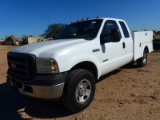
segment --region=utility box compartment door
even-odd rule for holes
[[[153,31],[141,31],[139,32],[132,32],[132,35],[134,43],[134,61],[142,57],[143,56],[143,52],[145,45],[148,45],[146,44],[151,43],[151,41],[153,38]]]

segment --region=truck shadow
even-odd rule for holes
[[[45,118],[55,118],[64,117],[72,114],[74,114],[64,108],[59,101],[47,101],[36,99],[30,98],[19,94],[13,91],[9,83],[3,83],[1,84],[0,85],[0,120],[6,120],[10,119],[15,120],[23,120],[21,119],[28,120],[33,119],[34,117],[42,119]]]
[[[134,69],[139,67],[134,63],[135,64],[129,64],[122,66],[122,67],[115,70],[100,77],[99,80],[96,81],[97,83],[104,80],[104,79],[116,74],[117,74],[124,69]]]
[[[96,83],[103,81],[104,79],[116,74],[120,72],[122,70],[118,69],[116,70],[115,70],[111,72],[100,77],[99,80],[96,81]]]
[[[137,63],[132,63],[134,64],[130,63],[132,64],[127,64],[120,68],[121,69],[132,69],[139,68],[137,65]]]

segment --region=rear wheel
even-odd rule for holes
[[[67,80],[65,84],[64,90],[62,98],[62,102],[66,108],[72,111],[73,112],[77,112],[81,111],[89,106],[90,104],[93,99],[95,91],[95,79],[91,72],[90,72],[86,70],[81,69],[77,69],[70,72],[67,78]]]
[[[144,67],[147,63],[147,50],[145,49],[143,53],[143,57],[137,60],[137,63],[138,67]]]

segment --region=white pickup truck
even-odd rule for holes
[[[95,91],[95,83],[101,76],[114,70],[129,63],[136,61],[138,66],[141,67],[145,66],[147,62],[147,53],[153,52],[153,47],[152,43],[153,33],[152,31],[148,31],[136,32],[131,33],[125,21],[121,19],[107,18],[98,18],[94,19],[90,19],[78,21],[69,25],[56,36],[53,40],[49,41],[36,43],[23,46],[14,49],[8,52],[7,59],[8,57],[8,80],[15,89],[19,92],[25,95],[38,98],[45,99],[56,99],[60,98],[65,107],[74,112],[78,112],[88,107],[93,99]]]

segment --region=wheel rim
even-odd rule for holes
[[[147,53],[145,51],[143,58],[143,63],[144,65],[147,61]]]
[[[82,103],[83,103],[88,100],[91,94],[91,83],[86,79],[85,79],[81,81],[80,82],[77,87],[76,92],[76,98],[77,102]]]

